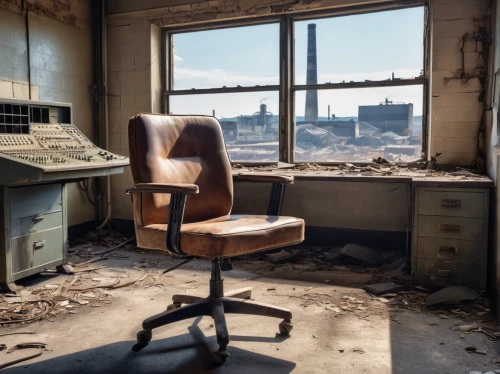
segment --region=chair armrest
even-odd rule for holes
[[[194,184],[168,183],[137,183],[131,189],[127,190],[127,193],[171,193],[194,194],[198,194],[199,190],[198,186]]]
[[[290,175],[273,174],[263,173],[240,173],[237,178],[244,181],[253,182],[265,182],[269,183],[290,184],[294,184],[294,177]]]
[[[168,183],[137,183],[134,187],[126,191],[128,193],[160,193],[171,194],[169,208],[168,223],[166,237],[166,246],[169,251],[173,253],[181,256],[185,255],[182,251],[180,244],[180,236],[187,196],[187,194],[198,194],[199,190],[198,186],[194,184]]]
[[[272,183],[272,188],[267,213],[267,215],[272,216],[278,216],[280,215],[283,202],[286,185],[294,184],[294,177],[290,175],[286,175],[266,173],[238,173],[238,179],[243,181],[254,182],[261,182]]]

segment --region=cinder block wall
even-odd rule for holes
[[[489,0],[434,0],[432,12],[433,16],[433,52],[432,75],[431,144],[431,154],[442,153],[438,159],[440,163],[464,166],[468,166],[475,160],[476,154],[475,136],[480,123],[484,105],[478,100],[481,92],[481,85],[479,79],[473,78],[467,81],[456,79],[446,81],[445,78],[460,77],[462,62],[462,56],[460,51],[462,38],[465,33],[472,33],[485,24],[485,18],[488,13]],[[481,43],[476,46],[475,41],[469,41],[465,44],[464,57],[465,73],[473,75],[486,63],[482,56],[483,51]]]
[[[308,226],[360,230],[398,232],[404,232],[409,228],[408,187],[405,183],[348,182],[298,180],[292,186],[287,186],[282,214],[289,216],[295,216],[303,218]],[[235,194],[233,212],[245,214],[266,214],[271,190],[270,184],[263,184],[236,182],[234,186]]]
[[[312,9],[337,7],[368,2],[359,0],[331,0],[299,2],[292,0],[279,1],[242,0],[229,3],[223,0],[198,1],[192,0],[172,0],[169,7],[155,0],[140,1],[109,0],[108,5],[108,42],[110,98],[110,124],[113,152],[127,154],[127,119],[135,113],[157,111],[159,96],[158,86],[152,86],[151,81],[158,85],[159,67],[157,62],[160,46],[154,37],[162,26],[212,21]],[[481,118],[481,107],[477,100],[480,89],[476,78],[465,83],[454,80],[447,83],[442,78],[455,76],[459,67],[460,41],[464,33],[475,31],[474,17],[486,16],[488,0],[434,0],[432,24],[434,29],[433,50],[435,56],[432,67],[431,153],[441,152],[440,163],[468,166],[474,159],[475,151],[474,144],[475,132]],[[354,228],[372,230],[403,231],[408,223],[407,213],[408,195],[382,184],[372,184],[370,189],[364,184],[324,182],[303,182],[297,183],[290,189],[285,202],[284,213],[305,217],[309,225]],[[235,189],[235,211],[265,211],[268,195],[264,187],[237,185]],[[113,218],[132,219],[130,200],[124,195],[124,189],[133,183],[128,170],[124,175],[113,178]],[[467,45],[466,71],[471,71],[479,54]],[[148,98],[137,97],[136,91],[144,88]],[[142,84],[151,85],[148,91],[137,79],[145,76]],[[374,195],[373,188],[380,190]],[[143,58],[150,58],[150,64]]]
[[[28,100],[31,92],[31,100],[68,102],[73,103],[74,124],[92,139],[92,42],[92,32],[90,22],[90,1],[70,1],[67,6],[59,6],[54,2],[46,0],[36,2],[37,7],[31,7],[36,1],[28,1],[31,9],[28,14],[30,35],[30,67],[27,58],[27,45],[25,21],[20,0],[8,2],[0,1],[0,98],[14,98]],[[94,209],[75,185],[70,184],[68,194],[68,224],[73,225],[94,220]],[[31,74],[31,91],[28,80],[28,70]]]

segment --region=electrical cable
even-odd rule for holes
[[[162,272],[162,274],[164,274],[174,270],[191,261],[195,258],[194,257],[190,257],[186,259],[178,264],[171,267]]]
[[[116,246],[106,250],[98,252],[94,252],[91,254],[96,255],[103,255],[111,252],[131,242],[137,238],[135,236],[117,245]]]

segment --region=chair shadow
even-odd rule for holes
[[[217,349],[216,337],[207,338],[197,325],[202,318],[197,318],[189,328],[187,334],[153,341],[139,352],[131,351],[136,341],[122,341],[49,359],[30,364],[28,361],[20,366],[3,369],[3,372],[10,374],[25,373],[49,374],[78,373],[94,373],[101,374],[118,373],[122,374],[143,373],[153,374],[188,373],[242,373],[269,372],[281,374],[287,374],[292,372],[297,364],[293,362],[284,360],[238,348],[229,346],[228,350],[231,356],[223,366],[215,367],[212,363],[212,352]],[[279,342],[284,339],[238,336],[230,336],[233,341]]]
[[[291,337],[278,334],[277,333],[275,337],[248,336],[231,335],[230,338],[231,341],[254,342],[269,343],[281,343]]]

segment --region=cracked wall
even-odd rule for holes
[[[465,166],[469,166],[476,161],[476,134],[481,122],[483,111],[483,104],[480,100],[483,89],[479,76],[488,63],[484,53],[489,47],[488,43],[475,42],[471,38],[464,43],[464,71],[462,71],[462,59],[461,48],[462,38],[467,34],[471,35],[479,33],[482,27],[488,27],[489,0],[462,0],[458,1],[444,0],[435,0],[433,10],[433,34],[432,95],[431,126],[431,154],[442,153],[438,158],[438,163]]]

